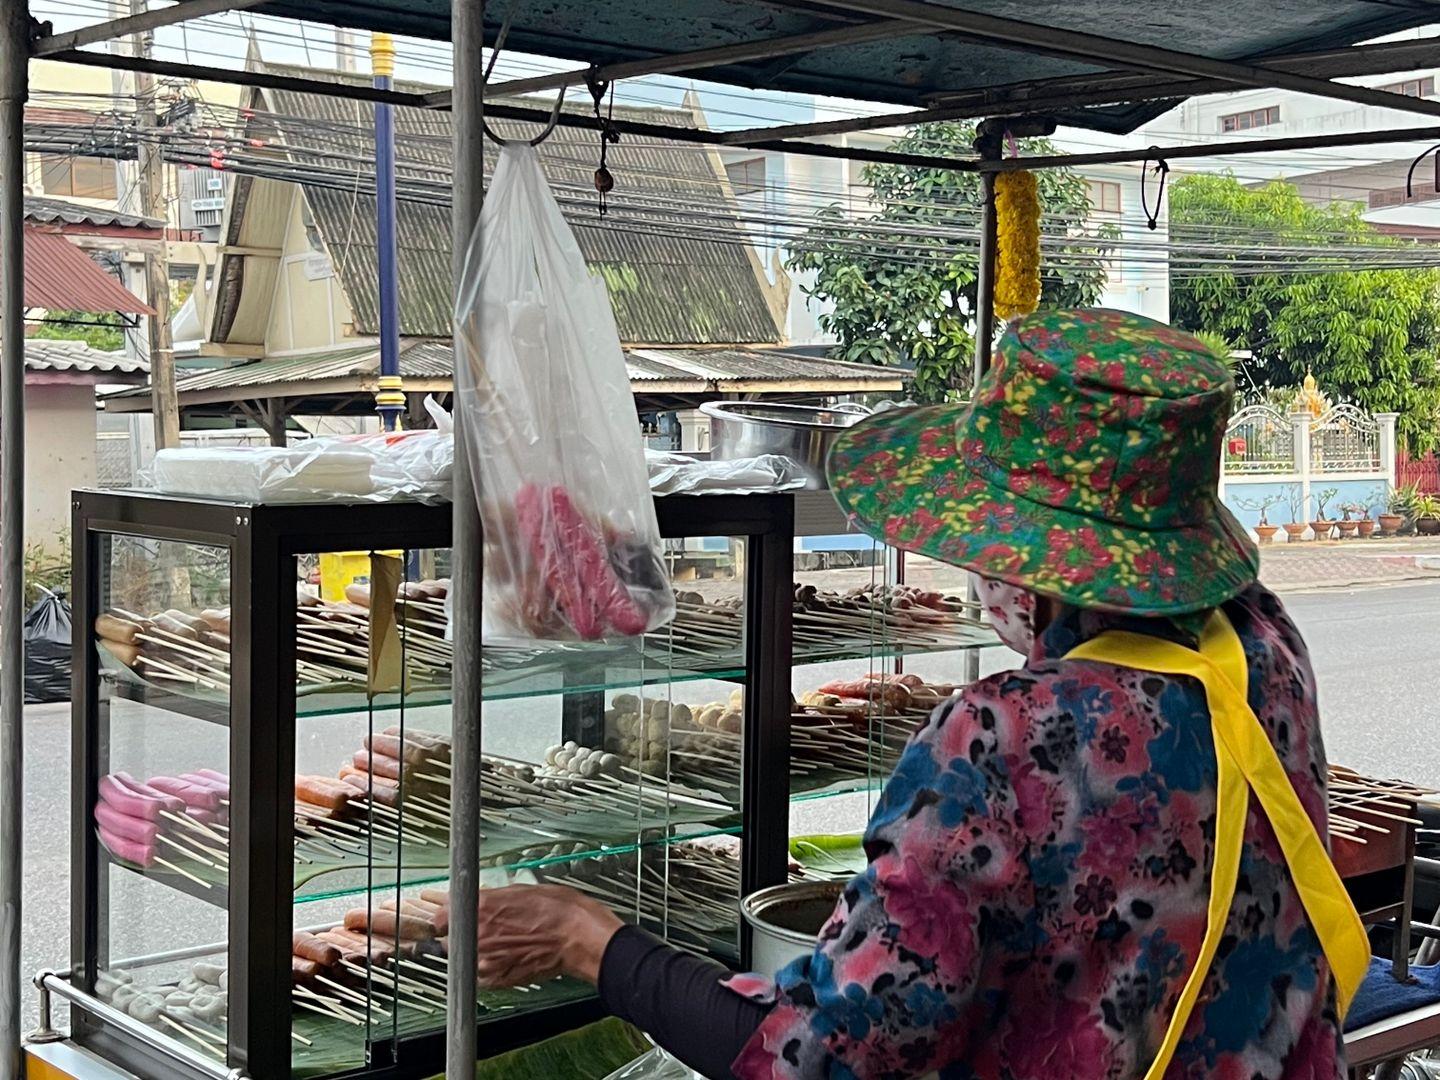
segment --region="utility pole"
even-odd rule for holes
[[[158,252],[147,252],[144,261],[147,304],[155,311],[149,318],[149,358],[156,450],[179,446],[179,416],[170,315],[170,284],[166,241],[161,239]],[[143,215],[165,221],[168,232],[169,218],[165,192],[163,158],[157,139],[159,124],[154,78],[149,73],[135,73],[135,103],[138,140],[138,185]],[[152,34],[141,33],[131,36],[134,55],[147,58],[151,55]],[[130,0],[131,15],[143,14],[147,9],[147,0]]]

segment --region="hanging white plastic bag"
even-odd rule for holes
[[[663,546],[649,489],[642,439],[609,298],[600,279],[591,275],[529,145],[504,146],[487,195],[479,228],[469,251],[455,317],[457,407],[467,424],[466,453],[477,488],[485,543],[483,633],[488,637],[584,640],[638,635],[662,625],[674,615],[674,600],[662,560]]]

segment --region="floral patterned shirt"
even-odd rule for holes
[[[1215,822],[1215,755],[1204,691],[1193,679],[1061,658],[1078,643],[1110,627],[1155,633],[1195,648],[1195,621],[1136,620],[1063,608],[1023,667],[977,682],[940,707],[911,741],[876,807],[865,838],[869,868],[849,883],[814,952],[773,977],[732,976],[729,988],[775,1006],[731,1067],[739,1080],[903,1080],[935,1073],[943,1080],[1080,1080],[1142,1077],[1155,1055],[1204,935]],[[1252,798],[1239,881],[1224,940],[1166,1077],[1217,1080],[1339,1080],[1346,1075],[1332,979],[1268,823]],[[1303,641],[1273,594],[1255,584],[1224,606],[1248,657],[1250,703],[1268,732],[1307,811],[1324,834],[1326,762],[1318,726],[1314,678]]]

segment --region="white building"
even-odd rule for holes
[[[793,222],[825,206],[839,204],[858,214],[870,210],[869,191],[863,180],[865,162],[734,149],[720,152],[734,193],[743,210],[753,211],[756,221],[752,235],[773,282],[786,278],[783,222]],[[1090,166],[1077,170],[1090,181],[1094,222],[1112,222],[1120,228],[1125,243],[1109,269],[1109,279],[1099,304],[1169,320],[1168,272],[1162,247],[1168,236],[1167,214],[1162,200],[1156,230],[1149,231],[1142,212],[1139,170],[1132,166]],[[793,345],[829,344],[832,340],[819,326],[820,307],[799,288],[804,281],[791,281],[786,339]],[[825,122],[854,116],[858,103],[816,98],[808,102],[787,103],[794,115],[766,118],[771,123]],[[832,145],[868,149],[888,149],[905,132],[892,128],[878,131],[830,136],[815,140]],[[708,116],[705,90],[686,97],[703,124]],[[1062,134],[1054,140],[1065,149],[1073,149]],[[778,223],[767,229],[764,218]]]
[[[1406,197],[1406,175],[1414,160],[1434,142],[1406,143],[1286,152],[1263,156],[1205,159],[1187,167],[1209,171],[1228,168],[1244,181],[1256,183],[1281,177],[1296,185],[1304,197],[1318,203],[1353,201],[1362,205],[1366,219],[1385,229],[1440,227],[1440,192],[1436,192],[1436,173],[1432,162],[1422,162],[1415,172],[1412,194]],[[1153,144],[1204,143],[1336,134],[1425,126],[1431,119],[1411,113],[1270,89],[1193,98],[1141,128],[1138,134]],[[1440,84],[1439,66],[1381,76],[1338,80],[1418,97],[1435,98]],[[1416,40],[1440,36],[1440,25],[1420,28],[1380,40]]]

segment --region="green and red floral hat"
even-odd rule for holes
[[[1234,398],[1234,383],[1224,364],[1198,339],[1152,320],[1111,309],[1043,311],[1011,322],[972,403],[891,410],[846,429],[829,453],[828,476],[837,501],[862,529],[892,546],[932,557],[1083,607],[1152,615],[1178,615],[1216,606],[1257,580],[1258,549],[1217,495],[1222,439]]]

